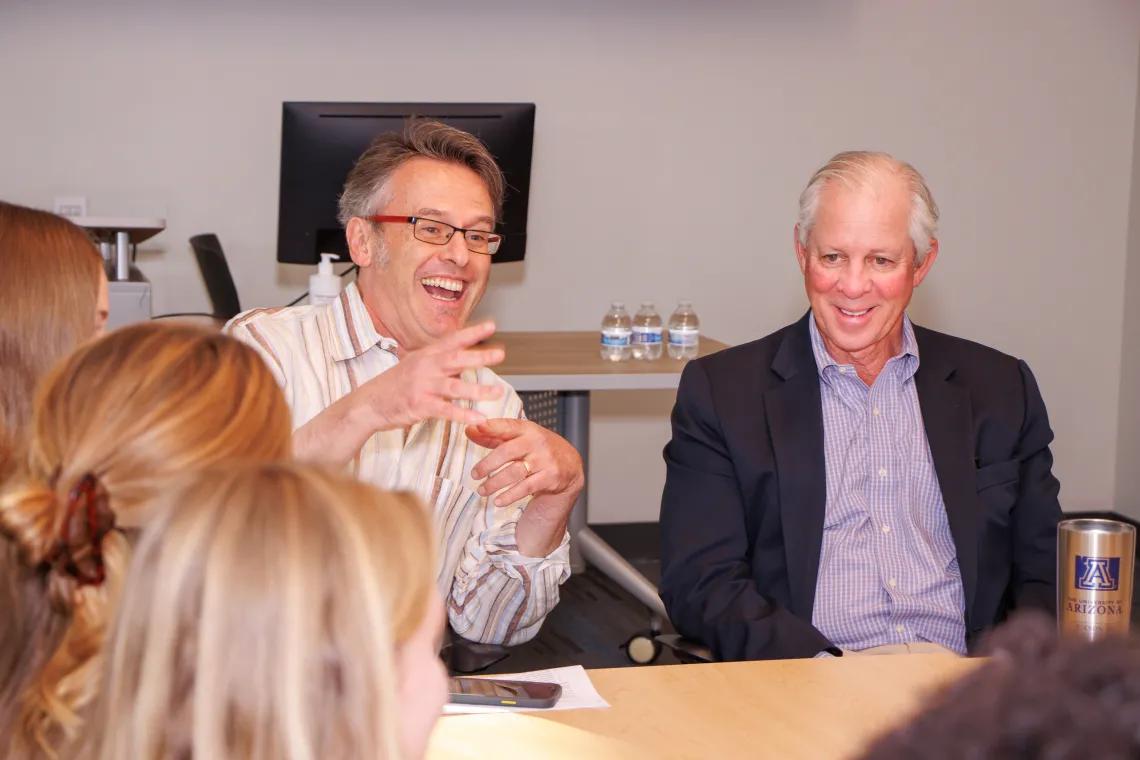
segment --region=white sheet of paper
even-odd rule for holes
[[[611,706],[599,695],[582,665],[565,667],[510,675],[478,676],[484,678],[530,682],[540,682],[557,683],[562,686],[562,693],[557,703],[552,708],[536,708],[457,704],[447,704],[444,708],[444,715],[488,713],[521,712],[541,710],[602,709]]]

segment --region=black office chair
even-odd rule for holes
[[[501,645],[485,644],[465,640],[448,627],[446,639],[440,653],[441,657],[452,675],[466,675],[478,673],[507,658],[510,653],[509,648]]]
[[[210,233],[192,236],[189,242],[194,251],[213,309],[213,317],[219,320],[228,321],[241,312],[239,297],[222,248],[217,235]]]
[[[674,634],[663,634],[655,637],[656,642],[672,651],[681,664],[695,664],[717,662],[710,648],[696,641]]]

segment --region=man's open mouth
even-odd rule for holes
[[[461,299],[467,284],[460,280],[444,277],[428,277],[421,279],[421,283],[426,292],[433,298],[437,300],[453,302]]]

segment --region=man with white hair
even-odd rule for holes
[[[662,501],[662,597],[678,632],[706,644],[720,660],[738,660],[938,651],[967,654],[982,633],[1022,606],[1056,611],[1056,532],[1061,513],[1049,446],[1054,436],[1035,380],[1026,363],[984,346],[912,325],[905,312],[914,290],[928,275],[938,255],[937,208],[923,178],[913,167],[878,152],[842,152],[814,174],[801,196],[794,243],[811,309],[803,319],[762,339],[688,363],[682,377],[672,419],[673,435],[664,452],[668,473]]]

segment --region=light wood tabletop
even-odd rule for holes
[[[432,760],[484,760],[488,757],[608,760],[768,757],[786,760],[855,759],[878,734],[913,715],[928,692],[971,671],[983,661],[936,654],[647,667],[589,671],[590,677],[601,696],[611,704],[610,709],[451,716],[443,718],[437,726],[428,757]]]
[[[564,391],[587,390],[639,390],[676,388],[685,362],[669,358],[666,348],[661,359],[650,361],[605,361],[600,356],[600,337],[597,331],[559,332],[497,332],[485,344],[503,346],[506,355],[505,361],[492,369],[519,391],[558,390]],[[701,335],[698,355],[704,356],[726,348],[726,344]]]

